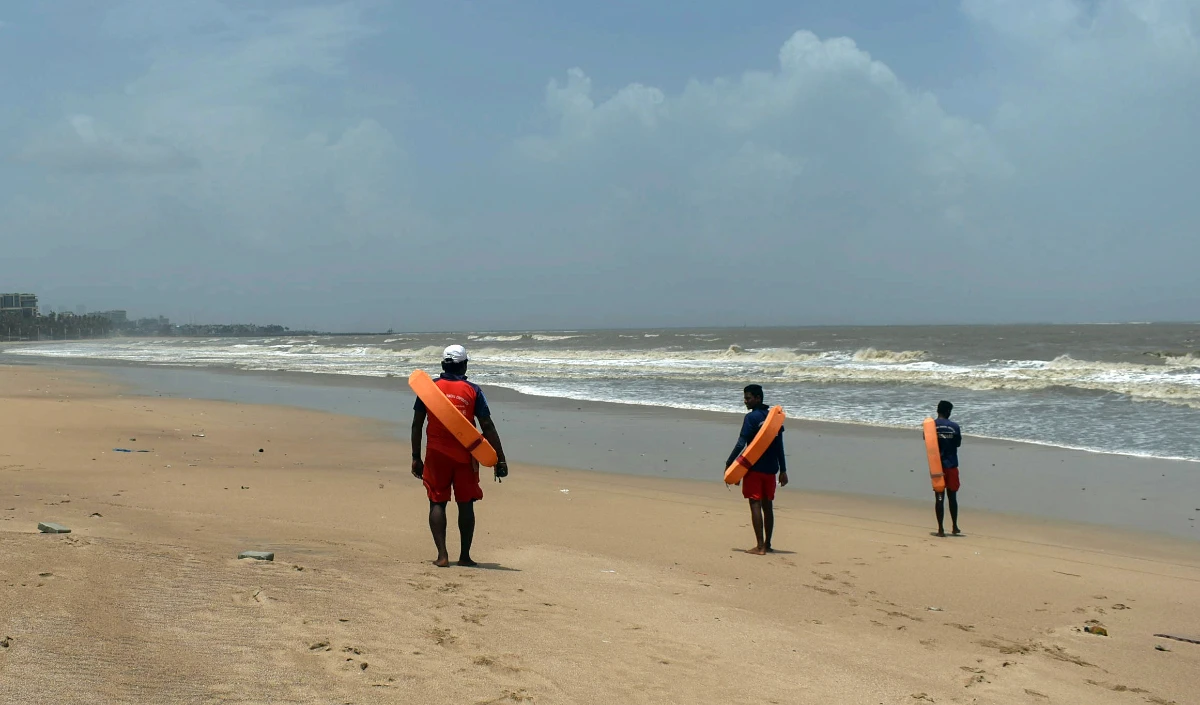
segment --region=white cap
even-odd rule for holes
[[[462,346],[456,344],[446,347],[443,353],[442,361],[450,363],[460,363],[468,361],[467,350]]]

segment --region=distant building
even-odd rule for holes
[[[115,325],[123,325],[128,322],[127,311],[123,310],[111,310],[105,311],[96,312],[95,315],[105,318]]]
[[[35,318],[38,314],[38,300],[36,295],[24,293],[14,293],[12,294],[0,294],[0,314],[9,313],[17,313],[25,318]]]

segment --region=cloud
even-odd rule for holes
[[[90,115],[75,115],[69,121],[70,131],[57,131],[43,136],[19,155],[25,161],[61,171],[98,174],[118,172],[145,173],[177,172],[197,168],[199,164],[196,159],[169,145],[156,143],[147,138],[137,141],[132,141],[98,128]]]
[[[221,241],[226,247],[290,248],[332,239],[353,241],[378,236],[405,219],[406,155],[387,128],[368,115],[342,111],[342,101],[352,106],[352,87],[346,84],[348,53],[371,32],[355,5],[310,6],[269,13],[241,9],[242,5],[199,1],[166,6],[156,2],[125,2],[107,15],[102,25],[110,39],[129,45],[146,58],[143,70],[114,88],[79,99],[90,111],[62,119],[67,127],[35,132],[18,155],[25,161],[63,172],[127,175],[173,173],[175,178],[134,185],[122,179],[84,185],[54,182],[53,191],[29,189],[29,199],[72,199],[78,221],[43,224],[50,238],[70,239],[73,230],[90,230],[107,221],[124,222],[131,212],[146,220],[143,230],[154,230],[171,221],[170,230],[154,232],[157,239]]]
[[[1176,258],[1185,253],[1200,255],[1195,239],[1185,236],[1200,214],[1191,191],[1200,173],[1200,145],[1195,130],[1200,118],[1200,3],[1195,0],[1123,0],[1032,2],[1028,0],[967,0],[963,7],[982,37],[991,42],[997,57],[1021,57],[1000,62],[993,78],[1000,104],[990,132],[1021,171],[1006,189],[987,195],[991,221],[1012,220],[1018,225],[1006,237],[1040,254],[1025,265],[1010,259],[1008,266],[1028,275],[1055,269],[1081,291],[1144,302],[1153,289],[1126,286],[1123,282],[1157,280],[1160,287],[1174,287],[1176,279],[1187,276]]]
[[[928,257],[947,236],[971,241],[976,192],[1012,178],[1013,170],[985,127],[948,113],[933,95],[912,89],[848,38],[822,39],[800,30],[781,46],[775,70],[748,72],[734,79],[693,80],[676,95],[635,83],[598,100],[586,75],[577,68],[547,86],[544,105],[550,129],[518,141],[518,153],[548,205],[541,217],[555,221],[550,230],[574,234],[560,249],[581,251],[598,277],[609,282],[623,270],[634,274],[626,290],[695,316],[744,314],[763,319],[775,314],[745,312],[746,286],[752,280],[771,281],[772,296],[798,303],[828,295],[831,287],[850,290],[832,303],[831,315],[844,315],[869,303],[854,291],[863,282],[871,299],[879,298],[878,279],[886,276],[908,285],[902,296],[914,295],[928,272]],[[580,287],[581,277],[576,273],[562,280],[563,287]],[[638,306],[633,296],[626,296],[630,312]]]
[[[523,170],[545,202],[546,233],[574,232],[588,269],[560,279],[562,293],[583,287],[636,315],[644,302],[700,320],[867,322],[906,320],[1035,320],[1134,315],[1149,318],[1194,314],[1200,295],[1186,291],[1187,265],[1154,252],[1200,253],[1196,239],[1185,235],[1200,216],[1192,190],[1200,178],[1200,63],[1196,0],[1103,0],[1099,2],[967,0],[962,9],[1001,68],[978,78],[997,91],[996,115],[974,120],[949,112],[933,94],[913,88],[848,38],[822,38],[799,30],[781,47],[776,69],[690,83],[676,94],[636,83],[599,98],[582,69],[548,85],[543,106],[549,127],[517,142]],[[750,303],[752,282],[768,282],[772,306],[764,310]],[[953,292],[954,306],[931,306],[931,293]],[[625,271],[635,284],[607,286]]]

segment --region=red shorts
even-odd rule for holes
[[[750,500],[761,500],[774,501],[776,486],[776,475],[752,471],[748,471],[741,482],[743,497]]]
[[[959,468],[955,467],[956,468],[947,468],[943,469],[946,489],[950,491],[957,492],[960,488],[960,483]]]
[[[423,480],[430,501],[437,503],[450,502],[453,493],[454,502],[461,503],[483,499],[483,493],[480,482],[478,463],[473,459],[462,461],[456,460],[434,450],[427,450],[424,463]]]

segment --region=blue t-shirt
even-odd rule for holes
[[[476,418],[488,418],[491,416],[489,407],[483,393],[482,389],[476,384],[469,381],[465,375],[455,375],[442,372],[438,377],[433,378],[435,382],[441,379],[452,381],[461,381],[466,382],[471,385],[475,392],[474,409],[474,414]],[[414,407],[414,411],[421,411],[425,410],[425,403],[418,397],[415,402]]]
[[[960,426],[956,422],[942,418],[936,418],[935,425],[937,430],[939,450],[943,469],[955,468],[959,467],[957,450],[961,445],[962,439]]]
[[[760,405],[745,415],[741,431],[736,446],[726,462],[726,467],[732,464],[758,433],[766,419],[770,408],[765,405]],[[783,427],[769,447],[752,467],[751,471],[769,474],[774,474],[787,471],[785,457],[783,441]]]

